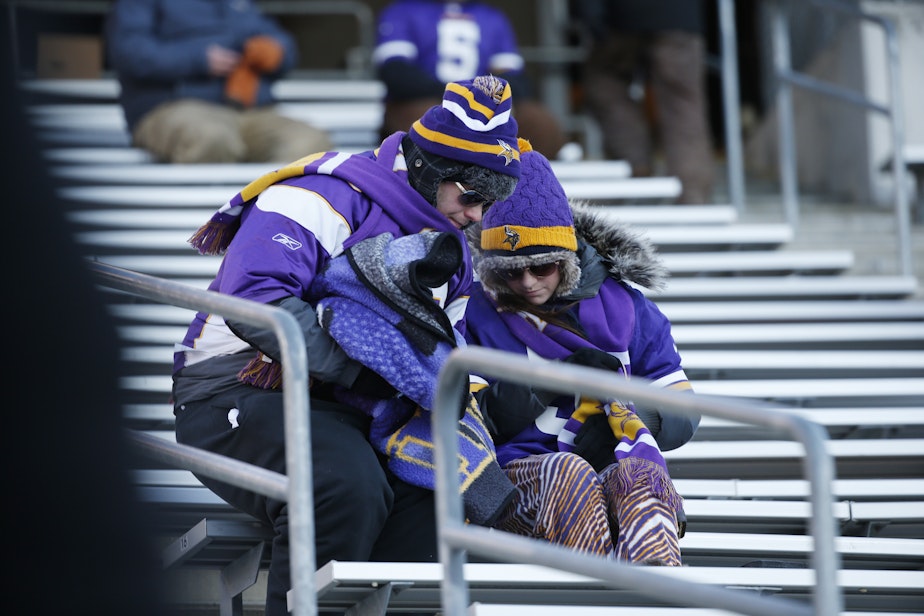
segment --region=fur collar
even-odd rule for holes
[[[653,290],[663,289],[669,277],[668,271],[650,240],[640,232],[632,229],[629,225],[602,213],[597,206],[572,201],[571,206],[577,237],[592,246],[605,261],[613,277]]]

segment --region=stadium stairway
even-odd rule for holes
[[[919,278],[897,275],[894,231],[888,212],[814,199],[804,200],[799,229],[783,224],[777,196],[749,182],[747,207],[740,211],[730,205],[666,206],[677,187],[672,177],[647,184],[630,183],[624,164],[587,161],[554,165],[569,195],[591,200],[609,215],[634,225],[654,242],[673,276],[666,290],[650,295],[674,323],[676,341],[697,392],[744,399],[805,416],[825,427],[837,471],[834,514],[840,530],[837,547],[843,561],[841,582],[847,613],[924,613],[924,298]],[[680,574],[722,586],[803,599],[811,593],[808,489],[803,477],[801,446],[767,430],[706,417],[691,443],[665,456],[686,504],[690,532],[681,544],[687,566]],[[95,260],[203,288],[219,266],[217,259],[196,255],[185,240],[217,207],[265,168],[245,165],[189,168],[156,164],[115,138],[111,124],[61,143],[62,127],[74,128],[94,116],[43,107],[36,110],[37,126],[56,138],[45,143],[51,170],[63,183],[60,195],[82,243]],[[140,498],[154,510],[177,614],[218,614],[232,597],[247,614],[261,613],[267,532],[217,499],[186,471],[139,463],[135,476]],[[192,312],[104,289],[123,344],[126,426],[171,440],[174,418],[168,401],[172,344],[181,338]],[[647,601],[559,573],[499,565],[490,571],[472,570],[472,614],[546,614],[567,605],[569,613],[614,613],[615,606],[637,606],[641,615],[660,608]],[[371,614],[368,601],[378,588],[390,587],[388,608],[438,612],[439,568],[404,564],[332,563],[318,570],[320,612]],[[924,272],[924,230],[914,227],[916,273]],[[363,136],[343,130],[343,147],[362,147]],[[249,573],[228,586],[230,562]],[[353,102],[369,105],[368,90],[357,88]]]

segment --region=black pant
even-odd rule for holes
[[[350,561],[394,561],[431,562],[437,560],[436,529],[433,492],[401,482],[385,469],[380,458],[367,439],[368,419],[349,407],[325,401],[312,400],[310,418],[314,491],[316,558],[319,566],[331,560]],[[176,434],[178,442],[228,456],[285,474],[285,447],[282,393],[243,385],[233,391],[207,400],[179,405],[176,411]],[[287,504],[207,477],[199,477],[203,483],[228,503],[272,527],[275,533],[267,585],[266,616],[283,616],[287,614],[286,594],[291,585],[289,560]]]

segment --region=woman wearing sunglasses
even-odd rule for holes
[[[475,256],[478,279],[466,310],[467,340],[473,344],[526,355],[534,361],[564,361],[613,371],[613,378],[643,377],[662,387],[691,391],[671,334],[670,321],[635,287],[660,288],[667,274],[649,243],[622,226],[593,212],[592,207],[569,203],[547,160],[521,139],[521,180],[510,198],[497,202],[467,234]],[[685,528],[681,497],[675,491],[661,452],[678,447],[692,438],[699,421],[616,400],[601,401],[505,383],[483,373],[484,387],[476,394],[495,441],[499,462],[517,488],[517,497],[495,527],[503,530],[543,539],[579,550],[631,562],[662,565],[681,565],[679,540]]]

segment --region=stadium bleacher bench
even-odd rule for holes
[[[908,350],[871,350],[857,355],[836,350],[774,349],[754,350],[716,350],[691,348],[683,351],[682,355],[684,368],[688,373],[719,374],[726,376],[739,373],[784,374],[797,373],[803,376],[822,373],[834,376],[848,372],[860,374],[883,373],[894,376],[903,373],[916,374],[924,378],[924,351]]]
[[[853,258],[850,252],[828,251],[800,253],[775,252],[761,253],[765,258],[752,259],[749,252],[728,253],[725,258],[711,258],[697,253],[677,255],[684,258],[667,258],[675,255],[666,255],[664,262],[673,277],[688,276],[702,277],[726,275],[730,273],[763,275],[767,276],[797,272],[808,275],[820,273],[830,274],[842,271],[852,263]],[[165,208],[156,212],[139,213],[128,210],[83,210],[69,213],[68,218],[79,225],[105,226],[130,228],[142,221],[148,221],[161,227],[195,229],[212,215],[206,210]],[[107,258],[109,264],[155,275],[173,270],[191,275],[194,271],[203,269],[204,262],[195,260],[197,255],[192,254],[188,257],[136,258],[123,264]],[[205,275],[214,275],[217,270],[216,266],[211,269],[203,270]]]
[[[661,309],[674,324],[683,323],[803,322],[880,321],[899,320],[924,320],[924,299],[910,299],[902,301],[867,299],[859,302],[848,302],[837,300],[804,300],[796,302],[764,301],[738,301],[733,303],[725,301],[672,301],[659,304]]]
[[[713,348],[729,345],[747,345],[771,343],[785,343],[797,348],[809,348],[814,344],[847,342],[877,345],[887,348],[899,348],[903,345],[919,349],[924,337],[924,323],[895,321],[881,324],[866,323],[826,324],[748,324],[732,325],[725,327],[699,324],[677,325],[673,331],[674,340],[683,348]],[[182,339],[186,324],[177,323],[174,327],[138,325],[126,325],[119,328],[125,339],[155,343]],[[209,280],[196,281],[195,286],[207,287]]]
[[[569,616],[732,616],[736,615],[732,612],[720,609],[700,608],[653,607],[619,606],[573,606],[568,608]],[[561,606],[494,604],[475,602],[469,608],[466,616],[561,616],[562,610]],[[841,612],[840,616],[914,616],[914,612],[875,612],[851,610],[850,612]]]
[[[782,299],[816,299],[853,298],[874,299],[911,297],[917,292],[919,284],[916,277],[899,275],[887,276],[862,276],[858,276],[752,277],[739,276],[726,278],[708,278],[704,279],[684,278],[673,279],[663,291],[645,291],[655,301],[667,300],[714,299],[719,298],[749,300]],[[652,237],[659,244],[667,238]],[[729,238],[731,244],[737,243]]]
[[[628,590],[610,588],[594,579],[537,566],[482,563],[465,564],[465,575],[472,603],[543,605],[554,606],[559,610],[583,606],[654,606],[658,602]],[[388,588],[388,606],[395,609],[440,609],[440,583],[443,578],[442,566],[435,563],[368,563],[331,561],[319,569],[316,576],[319,599],[327,606],[347,609],[358,604],[388,584],[399,584]],[[665,585],[675,578],[738,589],[744,592],[776,593],[808,599],[814,587],[814,572],[810,569],[731,567],[656,567],[651,570],[665,577]],[[924,571],[887,571],[860,569],[839,571],[838,580],[848,609],[855,608],[871,595],[887,595],[896,610],[914,610],[924,596]]]
[[[809,498],[810,494],[809,490],[809,482],[802,479],[792,480],[696,479],[678,479],[673,482],[679,493],[686,498],[715,498],[782,500]],[[847,500],[924,500],[924,478],[876,479],[836,479],[832,485],[832,492],[835,498]]]
[[[852,408],[827,406],[818,408],[780,407],[775,408],[803,417],[826,428],[831,439],[867,437],[883,438],[897,434],[920,436],[924,430],[924,406],[876,406],[874,413],[862,404]],[[767,438],[768,431],[764,428],[721,419],[714,417],[706,416],[701,419],[697,433],[697,437],[703,440],[738,440]]]
[[[52,173],[63,178],[84,181],[102,181],[131,184],[140,183],[165,183],[174,184],[201,183],[205,178],[213,183],[245,184],[259,175],[274,169],[278,166],[266,163],[200,164],[163,164],[151,162],[147,156],[126,153],[126,158],[135,158],[121,163],[106,163],[92,166],[80,165],[51,169]],[[622,179],[630,176],[628,166],[624,161],[589,161],[573,162],[551,161],[553,169],[559,179],[582,180],[593,180]],[[675,205],[676,214],[689,208]],[[701,213],[705,206],[694,206],[694,212]],[[72,155],[74,164],[85,160]]]
[[[693,531],[685,534],[680,543],[684,563],[691,566],[743,566],[752,561],[762,559],[776,559],[809,567],[813,548],[812,536],[775,534],[771,537],[764,533],[700,532]],[[924,560],[924,540],[870,537],[836,537],[836,549],[840,554],[844,565],[851,568],[888,569],[918,569]]]
[[[760,251],[755,250],[714,253],[695,252],[691,253],[669,253],[662,256],[663,262],[673,276],[704,276],[720,274],[771,275],[784,275],[798,272],[803,274],[834,273],[842,273],[854,265],[854,254],[848,250],[837,250],[789,251],[784,250]]]
[[[384,83],[374,79],[324,79],[313,77],[304,79],[288,78],[275,82],[272,87],[273,96],[280,101],[328,100],[356,100],[381,101],[385,93]],[[119,81],[110,77],[99,79],[29,79],[20,81],[18,86],[26,92],[66,98],[83,99],[93,99],[115,101],[120,93]]]
[[[710,288],[721,294],[735,293],[740,288],[740,293],[753,299],[776,295],[777,290],[804,296],[846,296],[857,295],[874,297],[885,292],[890,296],[911,294],[916,286],[916,280],[911,276],[907,281],[902,277],[859,277],[846,280],[835,279],[826,291],[818,281],[801,287],[787,279],[777,279],[737,277],[733,280],[716,280],[717,286],[698,288],[696,284],[690,285],[688,280],[680,279],[671,281],[667,290],[659,293],[658,297],[708,296]],[[720,227],[691,227],[683,234],[660,233],[667,227],[651,227],[649,237],[660,250],[689,250],[693,247],[725,249],[750,245],[756,248],[764,248],[784,242],[788,231],[772,228],[750,230],[742,227],[740,236],[735,236],[735,230],[725,231]],[[188,250],[189,231],[127,229],[113,232],[106,230],[79,232],[75,235],[79,242],[88,246],[103,246],[141,249]],[[235,194],[236,190],[210,188],[211,196],[222,195],[218,200],[197,201],[201,198],[202,187],[190,187],[178,203],[167,200],[168,194],[152,191],[147,195],[140,195],[148,189],[134,188],[136,205],[196,205],[200,207],[208,205],[215,209]],[[99,197],[112,192],[99,190]],[[139,217],[143,219],[145,214],[139,212]]]
[[[719,479],[732,477],[744,479],[798,479],[802,471],[801,461],[805,451],[800,443],[783,440],[740,440],[736,441],[700,440],[694,435],[693,439],[678,449],[664,452],[673,479]],[[855,439],[827,440],[825,449],[834,459],[838,478],[920,478],[924,469],[924,438],[861,438]],[[916,515],[924,515],[924,507]]]
[[[829,301],[810,301],[788,302],[771,301],[719,302],[666,302],[659,307],[674,323],[711,323],[715,322],[742,323],[775,322],[856,321],[924,321],[924,300],[866,300],[859,302]],[[136,305],[130,311],[114,304],[111,308],[119,318],[155,319],[160,322],[187,323],[190,312],[185,309],[164,305]]]

